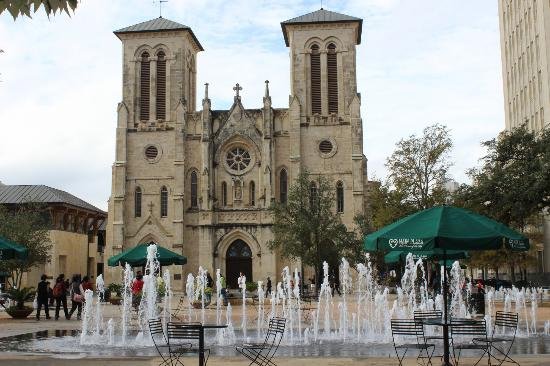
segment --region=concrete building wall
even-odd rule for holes
[[[498,4],[501,46],[501,52],[504,98],[505,106],[505,128],[509,131],[524,124],[529,130],[537,132],[550,127],[550,5],[549,1],[533,0],[499,0]],[[544,217],[544,272],[550,272],[550,223],[550,217]]]

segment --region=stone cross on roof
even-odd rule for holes
[[[236,93],[235,99],[240,99],[240,95],[239,94],[240,90],[244,90],[243,89],[239,84],[240,83],[236,83],[235,87],[233,87],[233,90],[237,92]]]

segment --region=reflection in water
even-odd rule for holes
[[[147,346],[121,347],[113,347],[81,346],[79,340],[80,330],[48,330],[38,332],[19,335],[0,339],[0,352],[10,351],[17,352],[48,354],[56,354],[56,357],[78,354],[93,356],[114,356],[119,357],[142,356],[156,356],[156,348]],[[277,353],[282,357],[323,357],[327,356],[338,357],[385,357],[393,355],[394,350],[391,344],[385,343],[367,343],[363,344],[334,342],[325,341],[321,343],[316,343],[300,346],[281,345]],[[550,354],[550,336],[536,336],[528,338],[517,338],[512,349],[512,354]],[[231,356],[236,355],[234,346],[211,346],[212,355],[221,356]],[[216,340],[207,337],[206,344],[212,344]],[[254,334],[250,332],[249,337],[254,338]]]

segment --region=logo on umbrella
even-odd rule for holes
[[[390,248],[395,249],[396,247],[405,248],[415,249],[415,248],[419,249],[423,247],[424,243],[423,239],[416,239],[401,238],[397,239],[389,239],[388,242]]]

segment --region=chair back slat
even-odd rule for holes
[[[518,323],[519,321],[519,317],[517,313],[506,312],[502,311],[497,311],[496,313],[494,326],[495,325],[496,326],[513,328],[517,328]]]
[[[485,320],[469,320],[467,321],[455,320],[451,319],[451,335],[470,336],[474,336],[480,338],[487,338],[487,331],[486,324]]]
[[[415,320],[436,319],[442,319],[443,314],[441,310],[430,310],[426,311],[414,311],[414,318]]]
[[[159,319],[151,319],[148,321],[149,327],[149,329],[151,336],[159,335],[161,333],[164,338],[164,331],[161,320]]]
[[[418,320],[402,319],[391,319],[391,326],[392,334],[395,335],[421,336],[423,336],[423,329],[422,322]]]
[[[200,323],[178,323],[170,322],[167,327],[168,339],[169,343],[173,340],[194,340],[198,341],[200,338],[202,330],[202,327]]]

